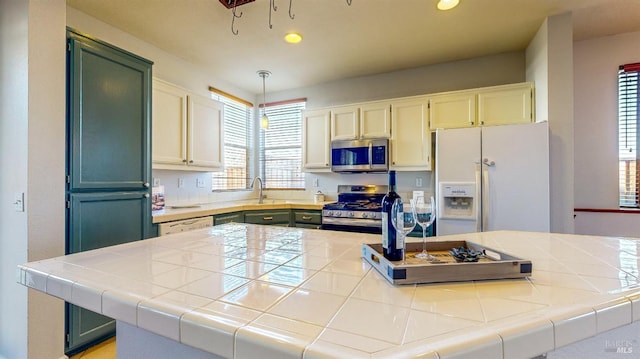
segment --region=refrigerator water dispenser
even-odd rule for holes
[[[474,182],[440,182],[440,194],[439,202],[441,205],[439,218],[452,219],[466,219],[473,220],[475,219],[476,185]]]

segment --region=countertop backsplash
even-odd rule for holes
[[[199,172],[164,170],[153,170],[153,178],[154,186],[159,185],[164,186],[164,196],[166,205],[177,205],[211,203],[223,201],[237,201],[258,198],[258,188],[253,189],[229,191],[212,191],[212,180],[210,172]],[[263,194],[269,199],[292,200],[313,200],[314,194],[320,190],[325,196],[325,201],[337,200],[337,186],[344,184],[367,184],[386,185],[388,180],[387,173],[350,174],[328,173],[305,173],[305,190],[264,190]],[[421,172],[398,172],[398,191],[402,197],[411,198],[413,190],[423,190],[427,196],[434,193],[432,172],[425,171]]]

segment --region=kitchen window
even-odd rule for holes
[[[265,105],[269,123],[268,129],[260,130],[259,153],[259,170],[264,183],[264,187],[270,189],[304,189],[304,174],[301,169],[302,165],[302,113],[306,105],[306,99],[289,100]]]
[[[224,170],[220,172],[212,172],[212,190],[234,190],[247,189],[249,184],[250,173],[251,133],[251,121],[253,118],[253,105],[250,103],[227,94],[213,88],[209,88],[212,92],[212,98],[225,104],[223,117],[224,125]]]
[[[638,115],[640,104],[638,94],[639,85],[640,63],[620,65],[618,76],[618,100],[619,104],[618,111],[619,137],[619,203],[620,207],[631,207],[635,208],[639,207],[639,188],[640,172],[638,152],[638,142],[639,140],[637,131],[639,119]]]

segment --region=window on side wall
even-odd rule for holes
[[[259,172],[264,181],[265,188],[272,189],[304,189],[304,174],[301,170],[302,164],[302,113],[306,105],[306,98],[267,104],[266,111],[269,124],[266,130],[260,129],[259,154]],[[262,115],[263,107],[259,113]]]
[[[639,85],[640,63],[620,65],[618,76],[618,97],[619,105],[618,112],[619,134],[619,203],[620,207],[628,207],[639,208],[639,188],[640,172],[638,152],[638,143],[639,139],[637,130],[639,119],[638,114],[640,106],[638,93]]]
[[[216,172],[212,173],[212,190],[236,190],[247,189],[249,185],[250,174],[251,136],[251,129],[250,125],[253,117],[253,105],[248,102],[232,96],[213,88],[209,88],[212,92],[212,98],[223,103],[224,107],[223,119],[224,123],[224,170],[221,172]]]

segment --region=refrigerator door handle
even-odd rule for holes
[[[481,232],[482,230],[483,217],[482,214],[482,204],[479,203],[480,198],[482,198],[482,177],[483,167],[480,161],[477,161],[475,167],[475,174],[476,192],[474,202],[475,200],[475,213],[476,221],[475,219],[476,227],[476,232]]]
[[[482,231],[486,231],[489,230],[488,225],[489,216],[490,212],[489,203],[490,203],[489,196],[489,166],[493,166],[490,164],[484,163],[488,166],[482,166],[482,208]]]

